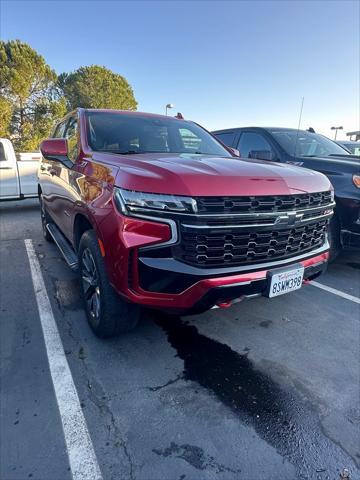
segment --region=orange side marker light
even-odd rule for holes
[[[98,241],[102,257],[106,256],[105,255],[105,250],[104,245],[101,239],[98,239]]]

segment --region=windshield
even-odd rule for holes
[[[275,131],[271,132],[275,138],[288,154],[292,156],[308,157],[317,156],[346,155],[349,153],[344,149],[331,140],[321,135],[304,131],[288,130],[290,131],[282,130],[280,131]]]
[[[92,150],[96,151],[111,152],[122,154],[163,153],[180,153],[213,155],[225,157],[231,157],[230,153],[215,139],[211,135],[194,123],[171,117],[167,118],[108,112],[87,112],[88,132],[88,142]]]
[[[360,156],[360,141],[359,143],[353,142],[355,143],[346,143],[342,144],[339,142],[340,144],[354,155]]]

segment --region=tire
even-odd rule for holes
[[[52,222],[51,218],[46,210],[45,206],[43,201],[42,194],[40,194],[39,198],[41,214],[41,219],[43,235],[46,241],[51,242],[53,242],[53,239],[46,227],[47,224]]]
[[[104,338],[114,337],[127,332],[135,328],[139,320],[140,314],[140,308],[138,305],[125,302],[115,291],[110,284],[103,259],[100,250],[97,237],[94,230],[88,230],[81,237],[78,253],[79,261],[79,269],[81,280],[82,294],[88,321],[91,328],[97,337]]]
[[[342,247],[341,248],[340,231],[340,224],[336,214],[335,214],[331,220],[330,223],[328,231],[328,238],[330,246],[330,256],[329,261],[332,262],[336,259],[340,252]]]

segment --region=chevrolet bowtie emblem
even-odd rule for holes
[[[304,215],[303,213],[290,212],[283,215],[277,217],[274,223],[277,224],[286,224],[290,226],[293,226],[301,222]]]
[[[288,224],[290,225],[294,225],[301,221],[302,219],[304,214],[300,213],[289,213],[288,216]]]

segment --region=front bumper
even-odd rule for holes
[[[301,264],[305,269],[304,281],[317,277],[326,267],[329,247],[324,230],[324,226],[331,214],[332,205],[310,208],[310,215],[306,210],[300,219],[286,217],[287,223],[283,225],[283,217],[273,213],[257,214],[254,223],[247,217],[222,218],[220,224],[213,218],[206,220],[201,216],[185,220],[177,219],[125,216],[116,211],[116,221],[107,221],[102,223],[102,230],[105,234],[104,243],[106,247],[105,261],[107,266],[111,283],[119,294],[127,300],[141,305],[183,314],[204,311],[216,305],[223,305],[247,295],[263,294],[267,287],[267,275],[270,270]],[[223,244],[223,235],[231,236],[231,239],[226,238],[225,243],[231,243],[233,253],[238,249],[237,242],[255,232],[259,238],[252,248],[259,256],[257,261],[252,260],[247,263],[228,262],[226,266],[215,261],[213,265],[196,263],[197,258],[192,258],[187,262],[182,251],[178,247],[183,245],[184,228],[193,231],[198,231],[198,236],[203,237],[206,230],[206,237],[212,241],[213,229],[220,239],[222,251],[227,246]],[[269,232],[271,237],[275,233],[280,232],[278,245],[283,245],[281,257],[270,259],[261,249],[268,250]],[[295,243],[286,244],[286,252],[284,242],[280,236],[285,230]],[[297,221],[303,226],[303,231],[297,233]],[[289,244],[289,253],[296,245],[295,254],[286,254]],[[236,238],[235,232],[242,233]],[[212,247],[209,243],[209,251],[213,251]]]
[[[354,248],[360,248],[360,200],[357,198],[350,197],[348,198],[338,198],[337,203],[336,212],[341,224],[341,245],[345,248],[349,247]]]
[[[138,272],[132,279],[132,288],[128,290],[126,296],[129,300],[146,306],[183,314],[198,313],[205,311],[216,305],[221,306],[228,306],[233,300],[248,296],[265,293],[267,285],[267,274],[270,269],[288,266],[295,264],[301,264],[305,267],[304,282],[314,279],[326,269],[328,257],[328,244],[326,243],[319,251],[313,252],[303,259],[293,258],[282,264],[278,262],[274,265],[264,269],[259,265],[252,271],[233,273],[223,271],[222,276],[206,277],[206,272],[203,272],[203,278],[193,277],[193,284],[176,294],[150,291],[143,289],[140,285]],[[151,268],[154,277],[159,278],[159,271],[155,272],[156,267],[154,263]],[[162,274],[164,279],[173,272],[163,269]],[[152,275],[150,270],[147,275]]]

